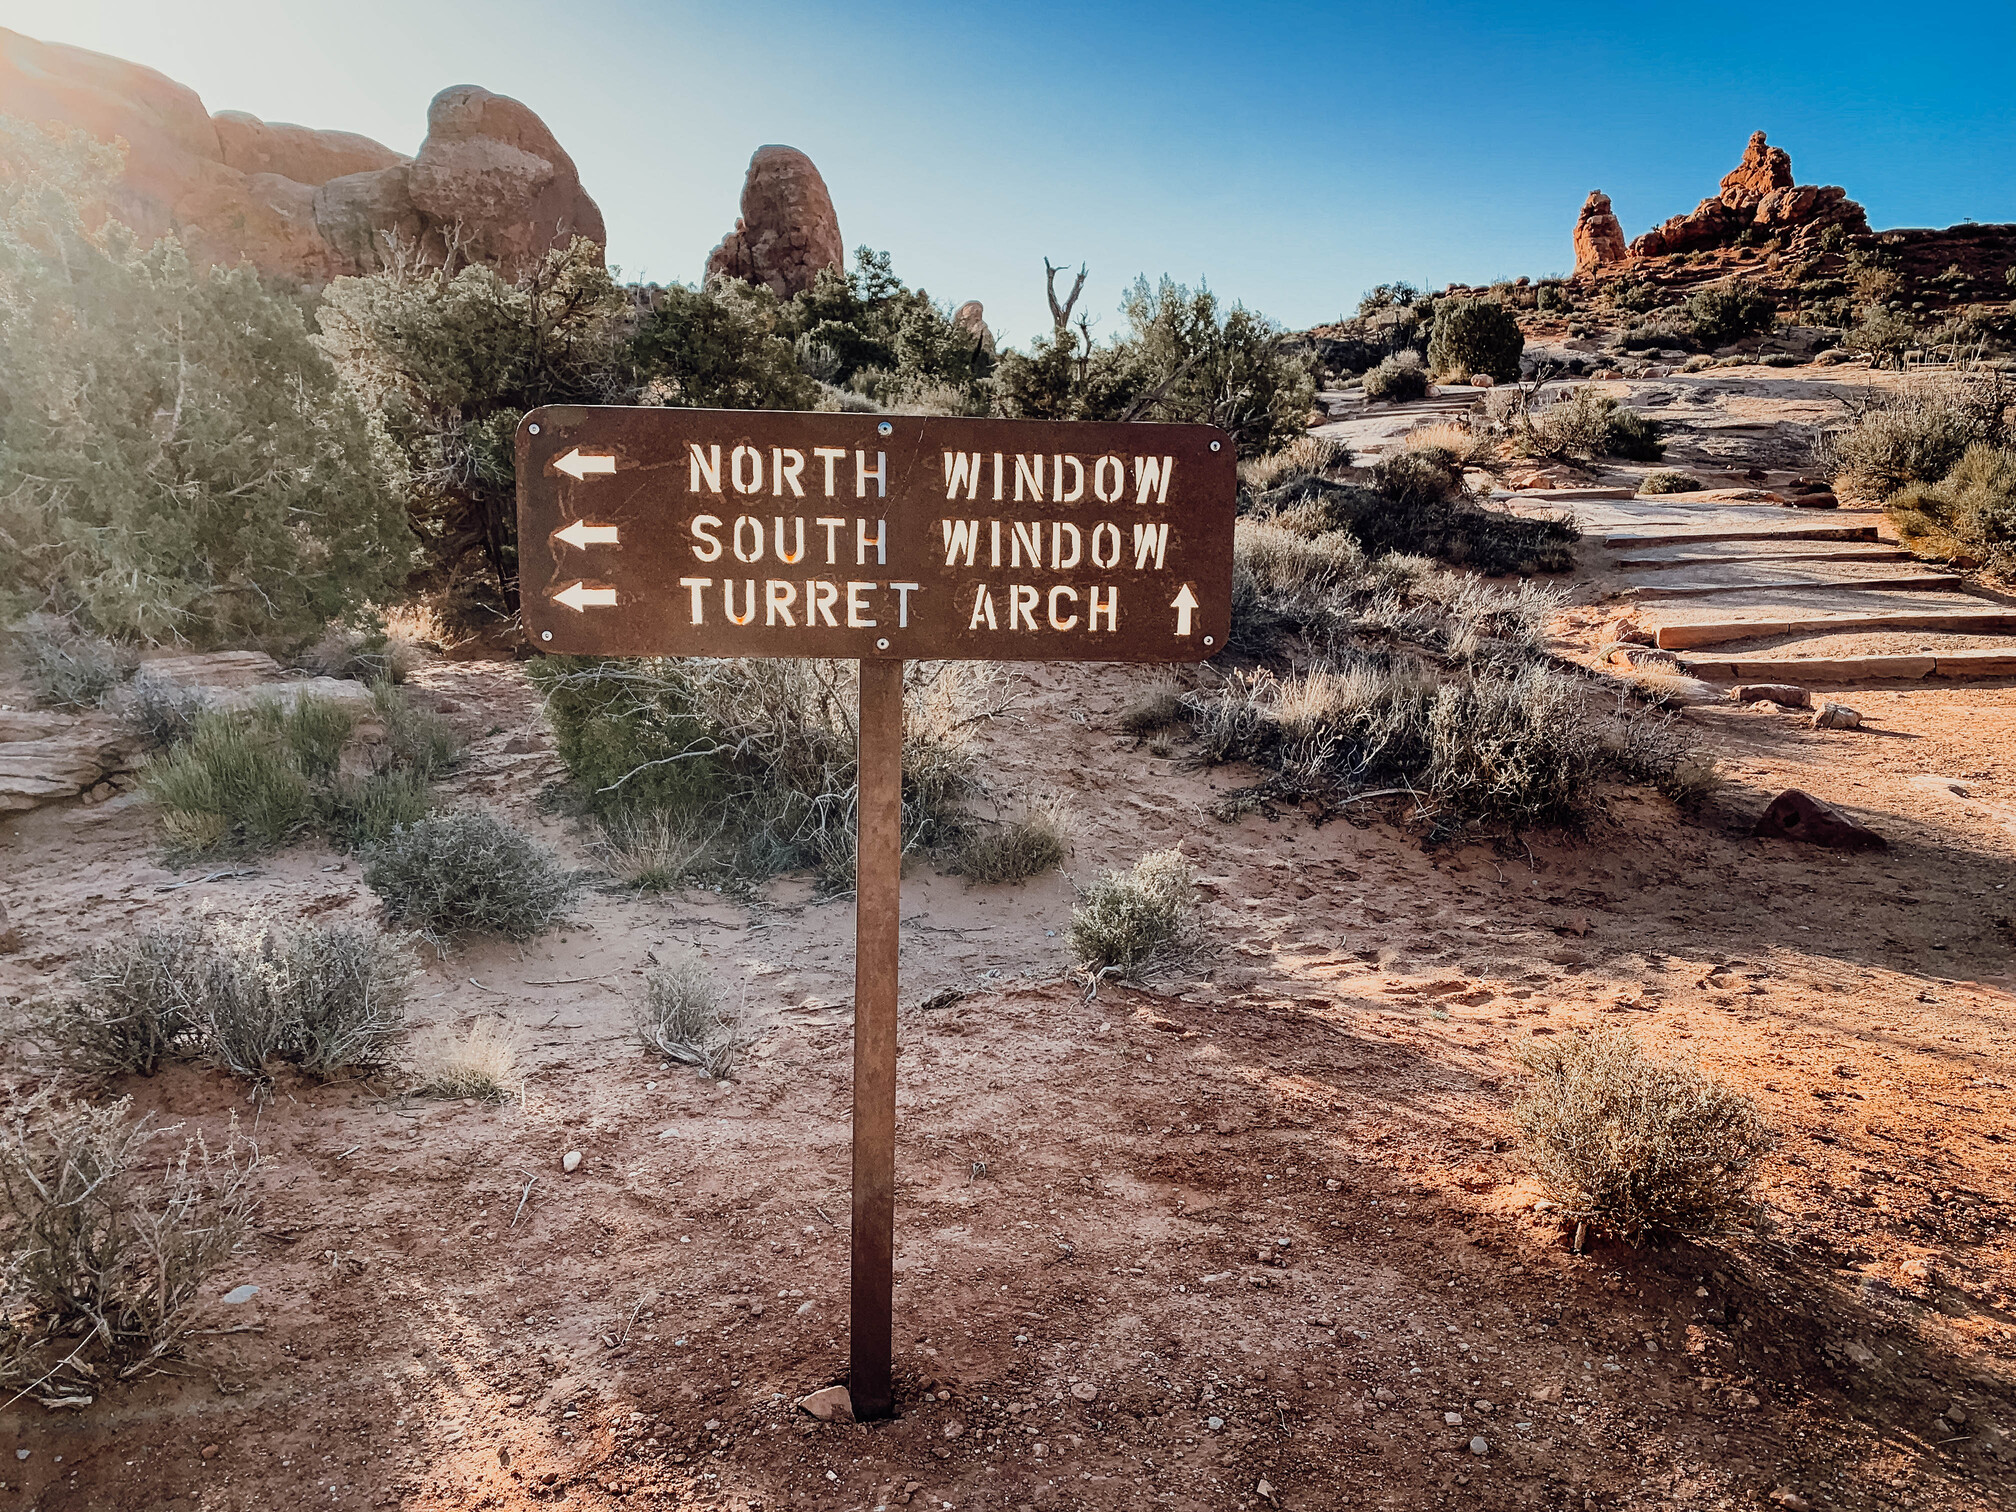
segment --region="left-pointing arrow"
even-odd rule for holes
[[[556,539],[583,550],[591,545],[619,545],[619,527],[612,525],[600,525],[590,524],[582,520],[578,520],[554,533]]]
[[[613,588],[591,588],[579,581],[551,596],[555,601],[582,614],[589,607],[614,607],[617,603],[617,591]]]
[[[553,465],[556,469],[573,477],[578,481],[591,474],[613,474],[616,469],[616,460],[613,455],[584,454],[578,447],[555,459]]]

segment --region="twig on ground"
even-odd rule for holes
[[[514,1228],[522,1214],[529,1198],[529,1194],[536,1180],[536,1174],[527,1180],[521,1196],[521,1200],[519,1204],[509,1227]]]
[[[248,878],[258,875],[257,870],[220,870],[201,877],[179,882],[157,885],[156,891],[164,893],[219,880]]]

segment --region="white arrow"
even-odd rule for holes
[[[614,607],[617,603],[617,591],[612,588],[589,588],[580,580],[552,596],[555,601],[580,613],[585,613],[586,608],[591,606]]]
[[[619,544],[619,527],[612,525],[592,525],[582,520],[577,520],[568,526],[554,533],[556,539],[580,549],[596,544]]]
[[[611,455],[584,454],[577,447],[553,461],[553,467],[573,477],[578,481],[591,474],[613,474],[616,470],[616,459]]]
[[[1175,633],[1180,637],[1188,637],[1192,632],[1192,612],[1199,607],[1199,602],[1193,593],[1189,585],[1185,584],[1179,591],[1171,606],[1177,610],[1177,627]]]

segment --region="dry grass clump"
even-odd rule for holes
[[[811,867],[824,888],[847,891],[853,884],[857,668],[843,661],[662,659],[638,661],[545,658],[531,672],[546,695],[546,715],[585,807],[600,817],[626,811],[661,812],[718,833],[716,863],[725,876],[749,882],[798,867]],[[973,733],[1011,704],[999,670],[978,663],[918,663],[906,668],[903,755],[903,831],[907,849],[935,849],[955,842],[966,823],[959,804],[974,790]]]
[[[315,675],[373,683],[381,682],[402,683],[421,662],[421,648],[407,633],[338,623],[330,625],[319,638],[295,656],[295,664]]]
[[[200,716],[212,705],[208,691],[151,672],[143,666],[113,702],[126,727],[153,747],[168,747],[190,736]]]
[[[1237,468],[1240,485],[1256,493],[1266,492],[1292,476],[1331,476],[1351,466],[1352,454],[1348,445],[1336,439],[1305,434],[1273,454],[1241,460]]]
[[[1494,449],[1491,439],[1461,421],[1445,420],[1418,426],[1408,432],[1401,438],[1400,445],[1404,451],[1438,453],[1454,460],[1459,466],[1469,466],[1490,458]]]
[[[641,1045],[648,1051],[694,1067],[713,1079],[726,1079],[747,1037],[744,1007],[728,1000],[699,956],[690,952],[646,974],[644,999],[632,1006],[633,1029]]]
[[[1195,903],[1194,873],[1180,851],[1174,848],[1145,855],[1128,871],[1108,871],[1084,890],[1082,902],[1074,909],[1068,945],[1080,969],[1095,980],[1107,976],[1135,978],[1151,967],[1172,960],[1180,951]]]
[[[1139,737],[1147,735],[1177,722],[1182,718],[1181,688],[1172,680],[1162,676],[1132,699],[1119,716],[1119,728],[1125,733]]]
[[[32,1010],[30,1035],[63,1067],[82,1074],[153,1073],[165,1059],[201,1058],[249,1078],[264,1079],[270,1061],[285,1061],[318,1076],[377,1071],[389,1063],[392,1043],[402,1030],[411,967],[401,941],[348,924],[280,926],[256,915],[232,920],[209,916],[116,939],[93,950],[74,970],[72,984]]]
[[[1578,387],[1564,398],[1535,387],[1514,385],[1492,390],[1486,399],[1487,424],[1494,433],[1508,439],[1516,453],[1550,460],[1588,461],[1605,455],[1643,461],[1656,461],[1665,453],[1656,424],[1591,384]]]
[[[708,828],[694,813],[648,809],[620,809],[597,820],[591,847],[595,858],[610,875],[623,885],[645,892],[661,892],[681,887],[705,873],[715,863],[717,842],[723,826],[717,822]]]
[[[45,707],[83,709],[99,707],[132,673],[136,660],[130,651],[102,637],[78,629],[68,621],[48,614],[31,615],[20,637],[27,677],[37,703]]]
[[[0,1116],[0,1382],[49,1403],[80,1395],[88,1402],[113,1375],[123,1379],[174,1352],[196,1315],[202,1286],[241,1247],[256,1203],[251,1186],[258,1153],[238,1146],[235,1131],[221,1150],[212,1150],[198,1135],[160,1170],[143,1171],[152,1143],[171,1131],[131,1116],[129,1099],[95,1107],[49,1089],[11,1102]]]
[[[492,933],[525,940],[552,926],[569,910],[578,892],[578,881],[550,847],[494,814],[478,811],[438,815],[395,827],[388,838],[369,852],[363,878],[382,898],[389,916],[439,938],[469,933]]]
[[[1533,1080],[1514,1111],[1522,1141],[1545,1188],[1568,1216],[1634,1245],[1665,1235],[1712,1235],[1740,1226],[1750,1213],[1755,1164],[1771,1148],[1772,1136],[1753,1100],[1685,1063],[1653,1060],[1621,1029],[1543,1040],[1521,1054]]]
[[[499,1016],[480,1016],[459,1034],[451,1024],[433,1025],[414,1034],[407,1045],[407,1057],[419,1094],[454,1099],[470,1099],[495,1103],[523,1097],[527,1077],[518,1064],[524,1037],[517,1027]]]
[[[1683,472],[1668,470],[1659,470],[1647,474],[1640,484],[1638,494],[1642,496],[1652,496],[1699,491],[1703,486],[1700,480]]]
[[[1821,437],[1819,465],[1832,476],[1838,493],[1857,499],[1884,500],[1909,485],[1937,484],[1955,468],[1971,446],[2001,447],[2010,441],[2010,388],[2002,373],[1991,371],[1968,371],[1918,377],[1890,389],[1871,389],[1847,401],[1848,423]]]
[[[957,848],[956,869],[971,881],[982,884],[1017,883],[1061,867],[1068,855],[1077,817],[1065,799],[1058,795],[1045,795],[1031,801],[1019,816],[1004,823],[971,826]]]

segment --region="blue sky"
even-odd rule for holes
[[[789,0],[690,3],[361,0],[309,5],[272,0],[0,0],[0,25],[142,61],[197,89],[209,107],[362,132],[407,152],[418,148],[427,100],[444,85],[474,82],[530,103],[569,149],[608,220],[610,257],[632,276],[692,281],[732,219],[749,152],[768,141],[805,149],[827,177],[847,242],[890,249],[900,273],[944,300],[983,299],[995,328],[1018,343],[1046,325],[1041,259],[1091,266],[1087,303],[1110,333],[1121,289],[1137,272],[1197,280],[1295,327],[1335,317],[1373,283],[1398,278],[1424,284],[1566,271],[1574,213],[1591,187],[1610,192],[1629,236],[1707,196],[1756,128],[1791,152],[1799,181],[1843,184],[1881,227],[2016,219],[2016,113],[2008,80],[2016,48],[2016,5],[1734,4],[1251,4],[816,5]]]

